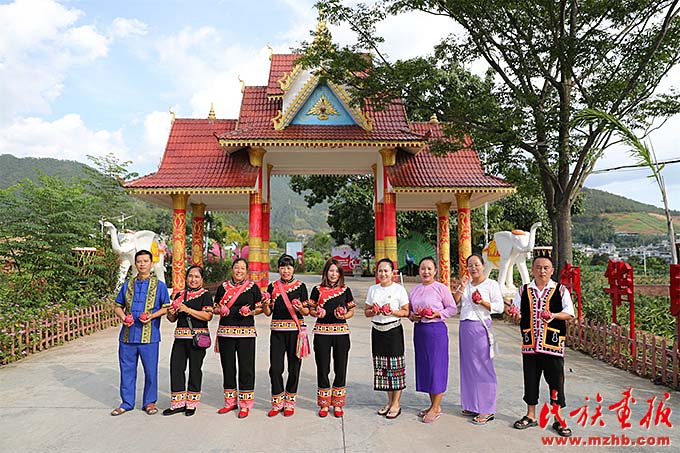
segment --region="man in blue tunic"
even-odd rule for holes
[[[133,409],[135,404],[136,390],[137,364],[140,357],[144,371],[145,379],[143,398],[143,409],[147,414],[152,415],[158,412],[156,405],[158,391],[157,387],[160,332],[160,320],[166,313],[170,303],[167,287],[155,274],[151,274],[152,262],[152,253],[146,250],[139,250],[135,256],[135,266],[138,272],[137,277],[124,283],[115,300],[115,313],[124,322],[119,338],[120,395],[122,402],[120,406],[112,411],[111,415],[116,416]]]

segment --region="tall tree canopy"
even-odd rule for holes
[[[560,267],[572,259],[571,211],[586,178],[605,149],[615,143],[610,130],[599,124],[577,127],[572,124],[573,116],[583,108],[595,108],[620,119],[634,128],[649,131],[655,119],[667,117],[680,111],[678,94],[656,93],[659,84],[680,59],[680,28],[678,0],[619,2],[600,0],[581,2],[575,0],[518,2],[499,0],[379,0],[370,6],[360,4],[353,8],[344,6],[340,0],[326,0],[316,3],[322,18],[333,24],[348,23],[357,34],[357,44],[341,47],[333,44],[324,29],[313,34],[315,42],[302,44],[304,66],[318,68],[324,76],[348,86],[357,103],[369,99],[377,106],[397,97],[403,99],[413,120],[423,120],[433,113],[449,125],[448,132],[455,138],[469,133],[489,170],[505,175],[514,182],[535,182],[542,190],[551,224],[554,258]],[[420,11],[449,18],[463,29],[464,33],[452,34],[435,48],[432,55],[404,61],[391,61],[381,51],[382,38],[376,35],[376,24],[388,16],[409,11]],[[484,77],[476,76],[465,69],[471,62],[481,60],[490,67]],[[434,148],[443,153],[455,144]]]

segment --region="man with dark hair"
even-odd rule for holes
[[[135,404],[137,367],[138,359],[141,359],[145,377],[143,400],[143,410],[151,416],[159,411],[156,406],[157,396],[158,360],[160,336],[160,318],[165,315],[170,304],[169,294],[166,285],[151,273],[152,263],[152,253],[147,250],[140,250],[135,255],[135,266],[138,272],[137,277],[124,283],[115,301],[114,311],[123,323],[119,338],[120,395],[122,402],[120,406],[112,411],[111,415],[116,416],[133,409]]]
[[[552,260],[548,257],[542,256],[534,258],[531,270],[534,280],[520,288],[508,312],[511,317],[520,319],[522,342],[524,385],[524,400],[527,405],[527,414],[513,424],[516,429],[524,429],[537,425],[536,414],[536,406],[538,402],[540,378],[542,374],[549,386],[551,403],[556,407],[555,420],[552,426],[561,436],[568,437],[573,434],[560,414],[560,409],[566,406],[564,391],[564,363],[566,328],[566,322],[574,317],[573,304],[568,290],[562,285],[550,279],[554,271]]]

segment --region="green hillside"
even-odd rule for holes
[[[606,192],[601,190],[584,188],[582,192],[584,195],[584,214],[623,213],[634,212],[651,213],[664,215],[663,209],[655,206],[639,202],[617,195]],[[680,211],[672,211],[672,215],[676,216],[680,216]]]
[[[307,207],[302,195],[298,195],[289,188],[290,176],[276,176],[271,179],[271,197],[272,203],[271,228],[287,235],[302,231],[329,232],[327,221],[328,208],[326,203],[311,208]],[[35,180],[40,172],[65,180],[76,180],[87,177],[88,166],[79,162],[46,158],[19,158],[6,154],[0,156],[0,189],[4,189],[26,178]],[[134,216],[127,222],[126,227],[134,229],[151,229],[155,231],[170,230],[170,211],[164,208],[159,208],[136,199],[131,199],[132,206],[125,213]],[[231,220],[227,223],[247,229],[247,217],[239,213],[224,214]],[[114,220],[120,215],[119,211],[107,215]],[[165,229],[154,224],[154,222],[168,223]]]
[[[4,189],[13,185],[19,182],[25,178],[35,180],[39,172],[64,180],[75,180],[86,177],[86,165],[73,161],[48,158],[18,158],[12,155],[4,154],[0,156],[0,189]]]

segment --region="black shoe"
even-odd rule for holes
[[[185,416],[193,416],[195,414],[196,410],[197,409],[194,408],[190,409],[186,409],[185,414]]]
[[[186,409],[186,407],[177,407],[179,408],[172,409],[170,408],[163,410],[162,414],[165,416],[173,415],[177,413],[184,412]]]

